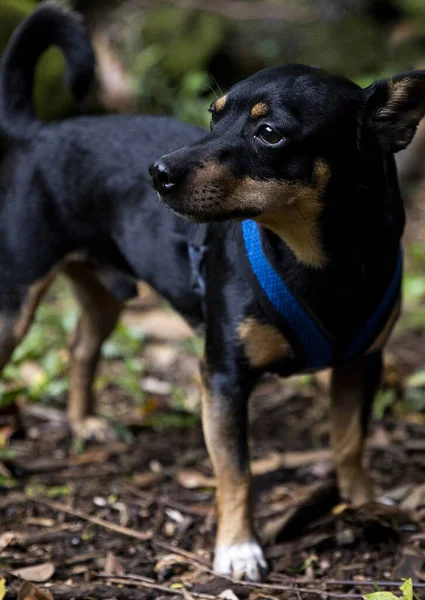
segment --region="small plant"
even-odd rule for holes
[[[413,579],[409,578],[399,587],[403,595],[401,598],[388,591],[379,591],[368,594],[363,596],[366,600],[413,600],[414,598],[412,580]]]

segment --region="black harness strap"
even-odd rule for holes
[[[208,224],[198,224],[196,232],[191,240],[188,244],[188,249],[190,265],[190,281],[191,289],[199,296],[203,299],[205,298],[206,290],[204,271],[204,259],[208,248],[207,244],[208,228]]]

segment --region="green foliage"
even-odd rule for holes
[[[73,113],[75,109],[75,103],[69,91],[65,85],[64,80],[65,61],[63,56],[59,49],[53,47],[48,49],[40,59],[37,65],[36,70],[34,90],[34,99],[37,115],[40,119],[48,121],[63,118]]]
[[[2,53],[14,28],[19,24],[21,20],[27,16],[37,5],[36,0],[1,0],[0,5],[0,53]]]
[[[211,91],[208,74],[203,71],[191,71],[185,74],[177,81],[170,80],[158,64],[159,60],[155,60],[156,56],[160,56],[161,52],[159,47],[153,46],[140,53],[135,62],[132,72],[133,81],[138,94],[139,102],[143,112],[158,114],[171,114],[184,121],[190,122],[206,128],[209,124],[210,116],[207,109],[216,96]]]
[[[171,114],[182,120],[194,123],[204,127],[208,127],[209,121],[208,106],[217,95],[212,90],[212,83],[207,71],[209,61],[224,39],[227,23],[221,18],[211,13],[189,11],[175,6],[148,11],[145,16],[142,29],[143,48],[128,60],[131,74],[142,111],[157,114]]]
[[[56,486],[47,486],[39,484],[28,484],[25,488],[25,494],[29,497],[40,497],[44,496],[49,498],[53,498],[64,497],[68,496],[72,493],[72,489],[68,485]]]
[[[204,354],[205,342],[203,338],[197,336],[193,336],[187,340],[182,344],[184,350],[194,355],[200,359]]]
[[[175,80],[185,75],[189,72],[196,72],[205,69],[209,60],[224,38],[226,29],[224,19],[210,12],[195,12],[175,6],[167,6],[148,11],[145,15],[142,28],[142,36],[145,43],[148,47],[160,43],[161,47],[161,54],[158,61],[161,68],[170,78]]]
[[[375,399],[373,406],[374,417],[377,419],[382,419],[386,411],[395,404],[396,400],[396,394],[394,390],[391,389],[383,391],[380,391]]]
[[[400,586],[403,596],[400,598],[396,596],[391,592],[387,591],[379,591],[372,593],[364,595],[365,600],[413,600],[413,590],[412,579],[409,578]]]
[[[425,299],[425,276],[412,273],[405,273],[403,281],[403,295],[404,299],[407,304],[417,304]]]
[[[0,474],[0,489],[4,488],[9,489],[13,488],[17,486],[17,483],[15,479]]]

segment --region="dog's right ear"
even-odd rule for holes
[[[371,129],[375,132],[384,148],[392,152],[397,152],[407,147],[413,138],[419,122],[425,114],[425,70],[408,72],[394,77],[388,80],[376,81],[363,91],[364,99],[361,128],[362,136]]]

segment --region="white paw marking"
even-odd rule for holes
[[[221,545],[216,548],[214,563],[213,567],[216,573],[232,577],[238,580],[245,578],[252,581],[261,581],[263,575],[267,570],[267,565],[261,547],[255,540],[239,544],[228,546]]]

